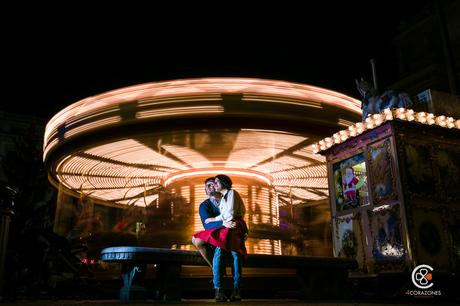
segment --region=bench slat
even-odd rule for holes
[[[148,263],[180,263],[183,265],[201,265],[206,266],[207,264],[202,257],[197,251],[181,250],[162,248],[134,247],[126,247],[109,247],[101,251],[101,260],[108,262],[116,262],[121,263],[126,261]],[[356,260],[345,258],[307,256],[270,255],[262,254],[249,254],[244,266],[249,267],[292,268],[304,267],[327,268],[334,268],[339,267],[349,269],[354,269],[358,266]]]

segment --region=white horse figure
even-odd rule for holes
[[[366,119],[368,115],[380,113],[385,109],[400,108],[410,108],[414,105],[407,93],[399,93],[395,91],[391,90],[386,91],[380,95],[377,91],[372,85],[361,78],[361,81],[355,80],[358,90],[363,98],[361,107],[362,111],[362,122]]]

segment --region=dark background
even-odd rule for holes
[[[399,22],[412,16],[429,1],[376,1],[353,0],[349,1],[310,1],[298,3],[280,2],[255,4],[229,3],[225,6],[173,3],[167,6],[144,6],[134,2],[128,7],[123,4],[95,7],[68,7],[20,4],[16,7],[4,10],[3,31],[3,95],[0,110],[49,118],[64,107],[86,97],[122,87],[142,83],[194,77],[249,77],[275,79],[309,84],[339,91],[359,99],[359,95],[355,87],[354,78],[362,76],[369,80],[373,79],[369,59],[376,58],[379,88],[385,88],[398,79],[398,56],[391,39],[396,35]]]

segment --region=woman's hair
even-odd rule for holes
[[[221,184],[224,189],[231,189],[232,185],[232,180],[226,175],[220,174],[215,177],[216,178],[218,178]]]

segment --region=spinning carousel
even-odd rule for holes
[[[43,158],[49,173],[49,178],[59,191],[55,228],[56,232],[71,238],[104,237],[100,243],[106,246],[121,237],[131,237],[129,241],[138,245],[189,249],[191,233],[202,229],[198,214],[198,206],[206,197],[203,184],[205,178],[221,173],[229,175],[234,181],[234,187],[241,193],[247,209],[246,219],[250,230],[248,249],[250,253],[332,255],[326,162],[324,157],[314,152],[311,145],[323,138],[360,120],[360,101],[337,92],[313,86],[272,80],[236,78],[202,78],[143,84],[119,89],[83,99],[62,110],[49,121],[45,134]]]

